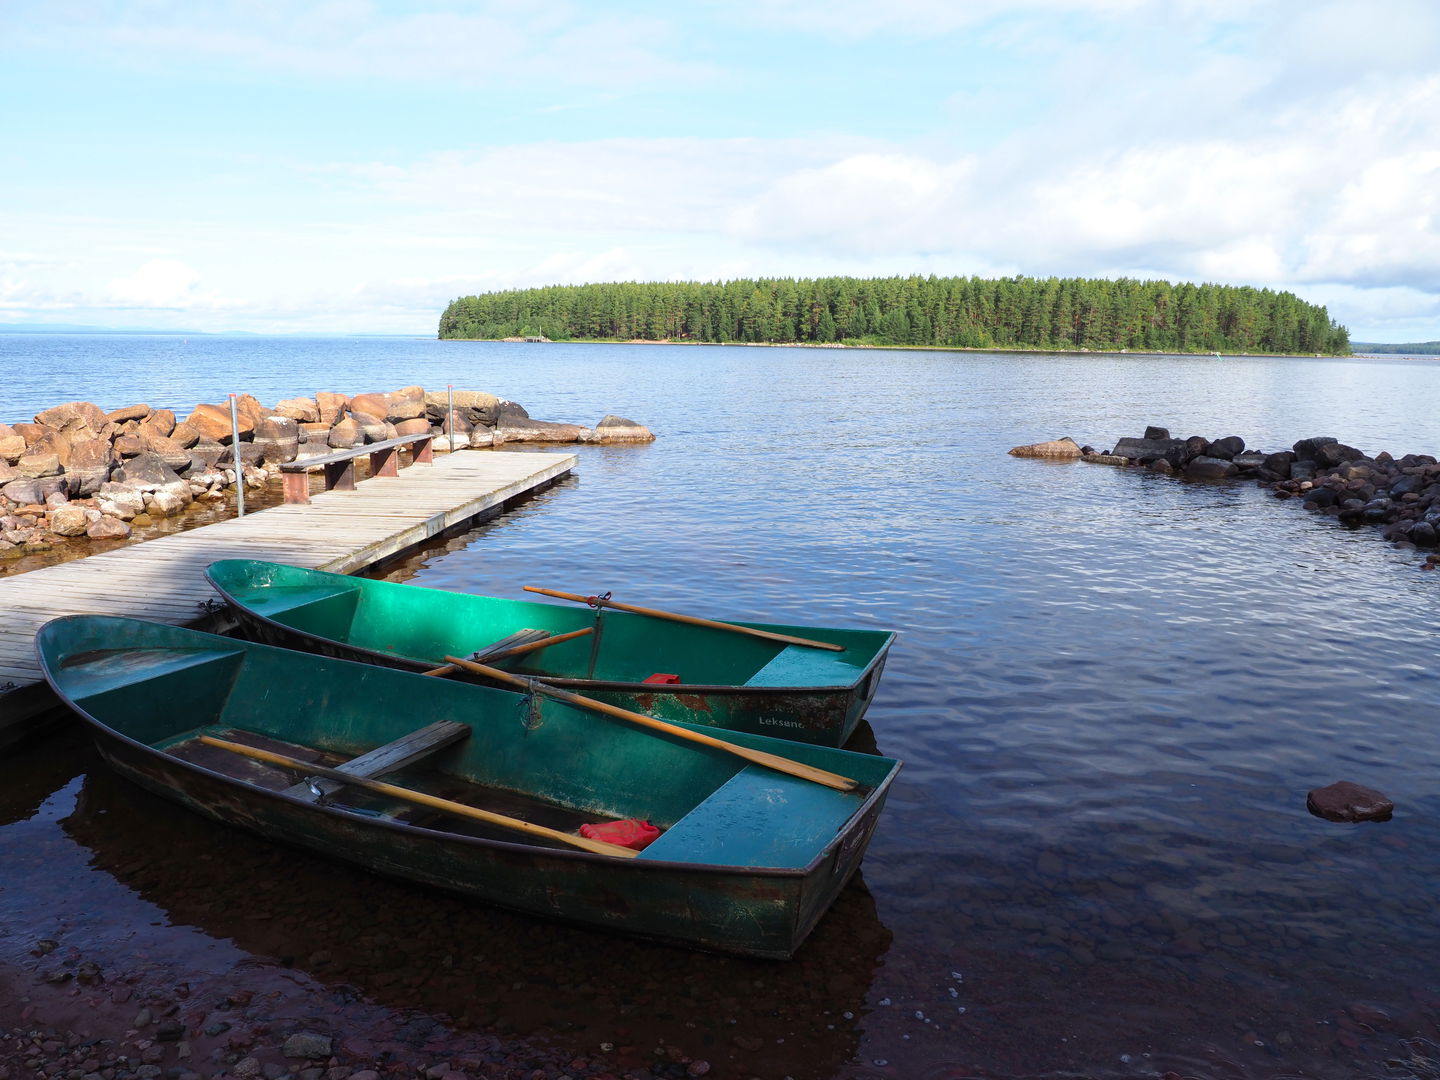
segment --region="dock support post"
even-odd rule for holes
[[[229,396],[230,407],[232,422],[232,453],[236,476],[237,502],[237,516],[242,518],[245,514],[245,486],[244,467],[241,454],[238,417],[237,394],[231,392]]]

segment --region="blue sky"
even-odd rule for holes
[[[440,311],[455,296],[492,289],[590,281],[911,273],[1161,277],[1285,288],[1326,306],[1359,340],[1440,340],[1440,6],[1429,0],[781,0],[589,3],[332,0],[2,0],[0,25],[0,320],[273,332],[434,332]]]

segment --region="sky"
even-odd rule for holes
[[[0,321],[273,333],[435,333],[441,311],[454,297],[507,288],[606,281],[903,274],[1162,278],[1286,289],[1327,309],[1359,341],[1440,340],[1440,5],[1433,0],[652,0],[326,0],[0,0]]]

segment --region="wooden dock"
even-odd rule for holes
[[[60,615],[81,613],[124,615],[177,624],[204,622],[214,593],[202,575],[209,563],[223,558],[256,558],[343,573],[359,571],[490,513],[507,501],[571,472],[577,460],[574,454],[462,451],[438,456],[433,463],[407,466],[396,477],[374,476],[359,483],[357,490],[316,493],[309,505],[284,505],[0,580],[0,745],[13,738],[31,719],[56,705],[34,655],[33,636],[45,622]]]

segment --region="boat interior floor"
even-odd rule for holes
[[[163,748],[168,755],[253,786],[282,794],[304,786],[305,777],[289,768],[260,761],[199,741],[203,734],[334,769],[356,759],[233,727],[216,725],[194,730]],[[615,819],[599,814],[556,804],[529,795],[478,784],[424,765],[412,763],[392,772],[371,778],[578,836],[579,825]],[[551,841],[351,786],[342,786],[329,780],[320,782],[328,789],[325,804],[361,815],[460,835],[553,846]]]

